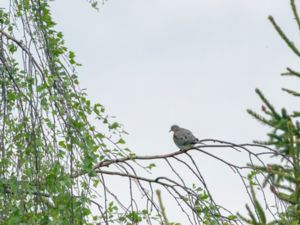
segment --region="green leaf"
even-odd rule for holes
[[[66,148],[66,145],[64,141],[59,141],[58,144],[60,147]]]
[[[120,138],[117,143],[120,144],[125,144],[126,143],[124,139]]]
[[[229,215],[227,218],[230,220],[236,220],[237,218],[237,216],[233,215]]]
[[[147,167],[149,169],[151,169],[157,166],[156,165],[155,163],[150,163]]]
[[[10,44],[9,43],[8,48],[10,52],[11,53],[15,53],[17,50],[17,46],[13,44]]]
[[[116,129],[120,127],[120,124],[116,122],[112,123],[109,127],[111,129]]]

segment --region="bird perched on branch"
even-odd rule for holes
[[[193,145],[198,143],[199,141],[192,133],[191,131],[180,127],[177,125],[172,125],[170,131],[174,132],[173,135],[173,139],[175,144],[182,150],[192,147]]]

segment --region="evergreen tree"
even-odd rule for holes
[[[268,134],[268,141],[257,141],[256,143],[270,146],[276,150],[275,157],[279,159],[279,163],[268,164],[267,166],[252,166],[255,172],[264,174],[263,188],[269,185],[270,190],[278,199],[283,208],[277,208],[274,218],[271,222],[267,222],[266,217],[266,212],[258,201],[254,189],[257,183],[250,183],[253,200],[254,212],[247,204],[247,208],[250,218],[241,217],[246,223],[259,225],[268,224],[279,224],[284,225],[289,224],[293,225],[300,224],[300,166],[299,162],[300,158],[300,124],[298,119],[300,115],[299,111],[288,112],[284,107],[279,111],[273,106],[259,89],[256,89],[256,92],[263,103],[262,109],[263,115],[248,109],[248,111],[254,118],[272,129]],[[269,16],[269,20],[279,35],[296,56],[300,58],[300,53],[297,47],[288,37],[272,16]],[[295,0],[290,0],[292,12],[299,30],[300,30],[300,20],[297,8],[295,4]],[[300,77],[300,73],[288,67],[286,72],[281,75],[285,76]],[[300,97],[300,93],[294,90],[282,88],[283,91],[295,97]]]

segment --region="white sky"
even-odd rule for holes
[[[169,126],[175,123],[190,129],[200,138],[214,137],[237,142],[247,142],[262,137],[266,131],[245,112],[247,108],[259,109],[261,104],[254,92],[255,87],[261,88],[277,105],[282,106],[290,97],[279,91],[284,83],[291,83],[293,79],[283,78],[278,75],[284,71],[286,66],[296,65],[297,59],[287,48],[277,35],[267,19],[268,15],[272,14],[288,33],[298,37],[296,27],[287,1],[279,0],[218,0],[191,0],[181,1],[154,0],[150,1],[138,0],[110,0],[96,12],[84,1],[65,0],[53,2],[53,13],[59,29],[63,31],[68,47],[76,52],[78,61],[84,65],[78,70],[82,88],[86,88],[91,99],[105,105],[111,115],[115,115],[130,133],[127,139],[134,150],[139,153],[156,153],[174,150],[176,146],[170,141]]]
[[[63,31],[67,46],[77,54],[77,60],[84,65],[78,70],[82,88],[86,88],[90,99],[105,105],[110,115],[114,115],[130,134],[125,138],[131,149],[140,155],[147,155],[171,152],[176,150],[169,129],[172,124],[177,124],[193,131],[199,139],[210,138],[221,139],[238,143],[250,142],[254,139],[264,139],[267,130],[246,113],[247,108],[260,109],[261,103],[253,90],[258,86],[267,95],[276,106],[286,106],[294,110],[298,101],[280,91],[281,87],[298,87],[293,78],[284,78],[279,75],[288,65],[297,70],[297,59],[288,49],[275,32],[267,18],[270,13],[294,39],[294,43],[298,43],[299,35],[289,6],[289,2],[285,0],[168,0],[110,0],[96,12],[83,0],[65,0],[53,2],[53,14],[59,30]],[[219,162],[205,160],[199,156],[197,160],[218,199],[234,211],[244,211],[244,200],[241,188],[229,169],[225,171]],[[175,214],[170,212],[171,220],[178,221]]]

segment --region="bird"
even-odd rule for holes
[[[173,140],[174,142],[180,150],[184,150],[191,147],[199,142],[199,139],[195,137],[191,131],[187,129],[182,128],[177,125],[172,125],[170,131],[171,132],[173,132]]]

